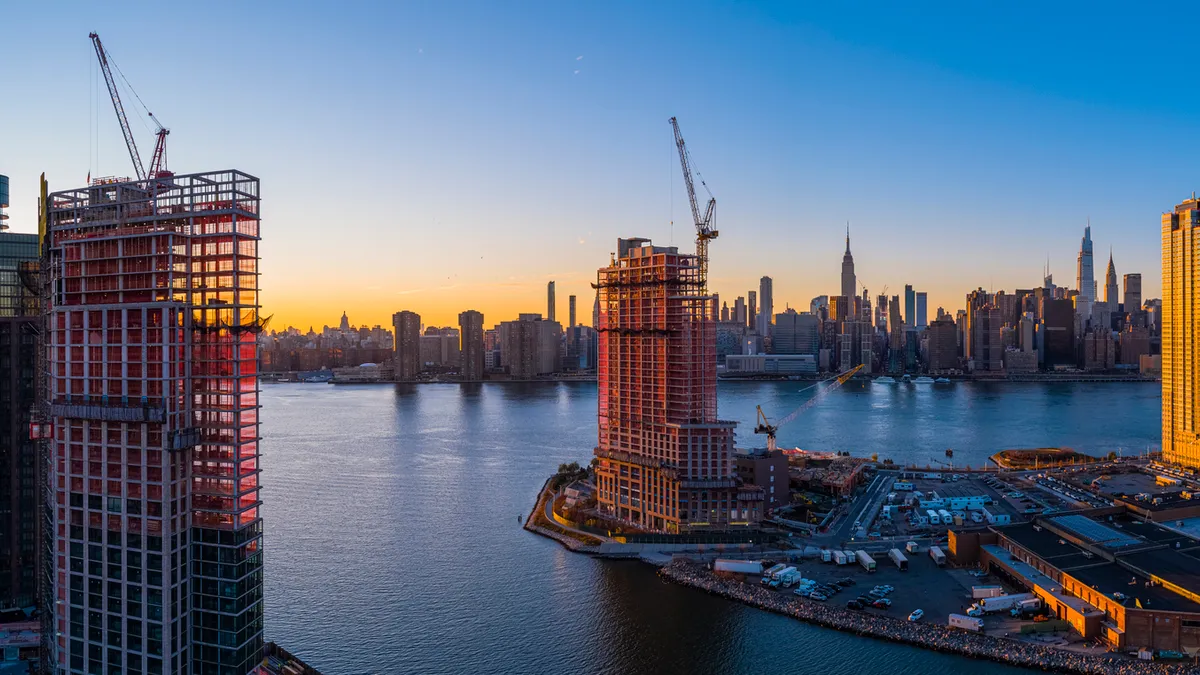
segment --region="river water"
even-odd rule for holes
[[[985,675],[1023,671],[817,628],[659,581],[649,565],[588,559],[521,529],[516,517],[527,514],[544,479],[562,462],[589,461],[595,440],[596,388],[594,383],[509,383],[480,385],[352,386],[265,384],[262,397],[263,496],[266,531],[266,635],[329,675],[362,675],[376,673],[886,673],[890,675],[965,671]],[[1158,384],[1032,384],[876,385],[852,383],[825,398],[779,431],[780,446],[891,457],[900,463],[936,463],[953,447],[955,463],[978,465],[999,449],[1055,445],[1090,452],[1136,453],[1158,444],[1160,429]],[[720,417],[740,421],[739,445],[758,445],[751,431],[757,404],[772,418],[781,418],[811,395],[800,382],[721,383]]]

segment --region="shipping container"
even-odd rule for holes
[[[1004,591],[1002,587],[998,585],[981,585],[972,587],[972,599],[978,599],[996,597],[1004,594]]]
[[[720,572],[755,575],[761,575],[763,570],[761,561],[718,559],[713,562],[713,571]]]
[[[939,547],[931,546],[929,549],[929,554],[931,558],[939,567],[944,566],[946,561],[946,557]]]
[[[979,618],[966,616],[958,614],[949,614],[949,626],[977,632],[981,632],[983,628],[983,620]]]

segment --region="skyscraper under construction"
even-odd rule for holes
[[[179,673],[239,675],[254,672],[263,656],[263,563],[259,489],[257,334],[261,329],[258,293],[259,180],[240,171],[95,181],[87,187],[51,194],[46,208],[48,247],[45,308],[48,323],[45,422],[50,430],[51,473],[49,525],[54,536],[50,580],[55,638],[47,657],[53,673]]]
[[[598,270],[599,314],[598,399],[597,489],[599,510],[644,530],[671,532],[759,521],[762,511],[762,488],[739,486],[732,455],[735,423],[717,419],[715,303],[704,291],[700,261],[696,256],[680,253],[676,247],[655,247],[646,238],[618,239],[618,253],[610,266]]]

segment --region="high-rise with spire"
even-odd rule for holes
[[[1121,300],[1118,287],[1117,274],[1116,272],[1111,250],[1105,278],[1105,296],[1104,301],[1108,304],[1111,309],[1115,311]]]
[[[850,246],[849,226],[847,224],[846,237],[846,247],[842,263],[841,284],[841,295],[847,299],[847,302],[852,302],[857,295],[856,288],[856,281],[853,258],[851,253]]]
[[[1085,320],[1091,316],[1091,305],[1096,299],[1096,285],[1094,276],[1093,247],[1089,223],[1085,228],[1077,263],[1077,279],[1078,297],[1076,301],[1076,312],[1084,316]]]

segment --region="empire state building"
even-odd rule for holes
[[[856,288],[856,281],[853,258],[851,253],[849,231],[847,226],[846,239],[846,247],[842,262],[841,285],[841,295],[846,299],[846,303],[852,307],[857,295]]]

